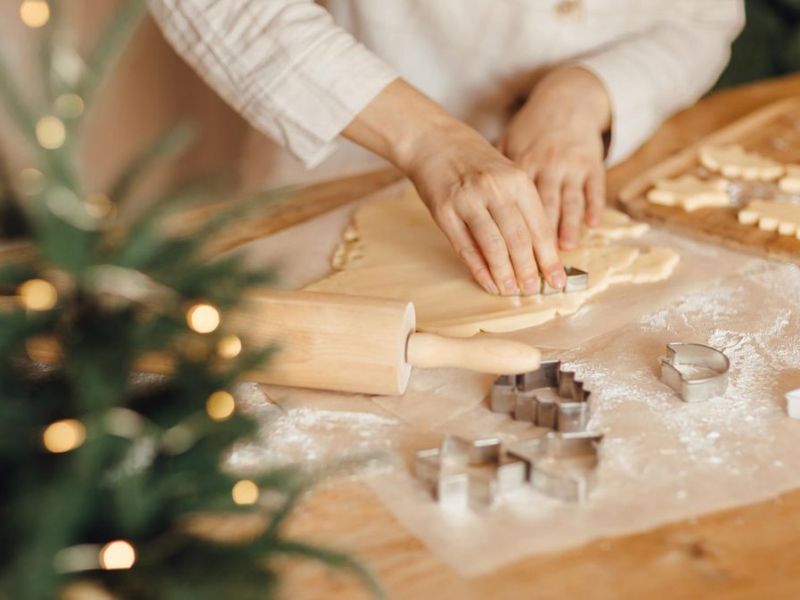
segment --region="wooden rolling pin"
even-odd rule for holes
[[[282,292],[269,290],[249,293],[243,312],[228,318],[228,324],[250,343],[259,346],[276,343],[280,349],[261,373],[250,374],[253,378],[264,383],[372,394],[402,394],[406,389],[412,368],[456,367],[497,374],[515,374],[538,368],[540,356],[539,350],[521,342],[489,338],[455,339],[415,331],[415,312],[412,302],[309,292]]]
[[[235,332],[251,347],[277,346],[277,351],[263,368],[247,374],[247,378],[263,383],[369,394],[396,395],[406,390],[412,368],[456,367],[497,374],[515,374],[537,369],[541,358],[538,350],[521,342],[489,338],[455,339],[432,334],[415,332],[415,312],[412,302],[307,292],[260,290],[250,292],[238,312],[225,316],[225,327]],[[61,352],[52,339],[33,339],[26,346],[33,359],[51,363],[58,361]],[[155,352],[143,356],[135,367],[143,372],[168,373],[173,369],[171,356]]]

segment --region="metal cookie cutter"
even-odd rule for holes
[[[667,347],[667,356],[661,359],[661,380],[678,393],[684,402],[695,402],[704,401],[723,394],[727,387],[730,362],[726,355],[722,352],[706,345],[694,343],[669,343]],[[691,376],[679,370],[678,365],[685,365],[712,371],[712,375]]]
[[[524,485],[527,475],[527,466],[522,460],[512,457],[505,452],[499,439],[487,438],[470,441],[456,436],[444,436],[440,448],[423,450],[416,453],[415,474],[432,492],[438,503],[449,508],[460,508],[468,506],[475,508],[487,508],[493,506],[503,494],[520,488]]]
[[[599,462],[599,447],[603,437],[602,434],[588,433],[557,433],[551,432],[543,436],[512,445],[508,451],[511,456],[521,459],[528,467],[528,478],[533,488],[546,495],[565,501],[582,503],[586,501],[596,482],[596,473]]]
[[[500,376],[495,381],[492,387],[490,399],[490,407],[492,411],[512,415],[515,419],[562,432],[576,432],[585,431],[590,416],[589,393],[571,371],[562,371],[560,361],[556,360],[542,361],[539,369],[524,374]]]
[[[543,278],[541,281],[541,294],[546,296],[564,292],[567,293],[586,290],[588,287],[588,273],[574,267],[565,267],[567,277],[565,286],[561,289],[551,287]]]

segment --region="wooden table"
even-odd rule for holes
[[[392,598],[648,598],[800,598],[800,489],[772,500],[665,526],[641,534],[599,541],[568,552],[525,559],[484,576],[465,580],[429,552],[424,545],[405,531],[364,485],[353,482],[334,482],[310,494],[288,526],[290,534],[354,552],[374,569]],[[717,93],[669,120],[632,158],[610,171],[608,185],[610,198],[635,174],[702,136],[771,101],[800,95],[800,74]],[[357,598],[366,596],[353,579],[304,561],[291,561],[285,565],[283,594],[288,598]],[[352,182],[363,193],[364,180]]]

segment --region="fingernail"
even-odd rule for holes
[[[507,279],[503,284],[503,289],[505,293],[513,295],[515,294],[519,294],[519,290],[515,280],[511,279]]]
[[[494,295],[499,295],[499,290],[495,284],[496,283],[489,281],[485,286],[488,292]]]
[[[560,289],[566,285],[566,274],[562,265],[558,265],[548,268],[549,282],[553,287]]]
[[[527,278],[523,283],[523,287],[525,295],[533,295],[538,293],[540,288],[540,281],[536,278]]]

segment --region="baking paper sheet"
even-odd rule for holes
[[[653,233],[646,243],[671,244],[681,252],[683,265],[672,281],[609,291],[576,315],[516,336],[551,349],[547,354],[565,359],[593,392],[593,428],[605,433],[597,488],[586,506],[565,504],[525,490],[491,511],[444,513],[407,473],[414,451],[437,444],[442,434],[498,435],[509,441],[534,435],[532,427],[490,412],[484,402],[492,377],[452,370],[415,371],[406,396],[378,398],[279,388],[264,388],[276,406],[268,405],[260,389],[253,385],[243,404],[260,415],[263,425],[261,440],[235,448],[230,460],[232,467],[244,470],[293,460],[324,461],[379,450],[395,458],[391,466],[364,475],[376,495],[411,532],[460,573],[468,576],[484,573],[528,555],[567,549],[601,537],[619,536],[728,507],[752,503],[800,486],[800,422],[786,417],[782,393],[800,386],[800,269],[691,242],[663,233]],[[705,342],[726,352],[732,362],[729,388],[724,397],[697,404],[685,404],[658,379],[658,361],[669,341]],[[330,226],[316,222],[257,243],[257,259],[269,263],[270,251],[291,255],[293,284],[324,274],[326,267],[286,248],[306,248],[307,235],[324,236]],[[348,221],[346,210],[319,220],[343,225]],[[319,261],[327,254],[316,249],[313,258]]]

